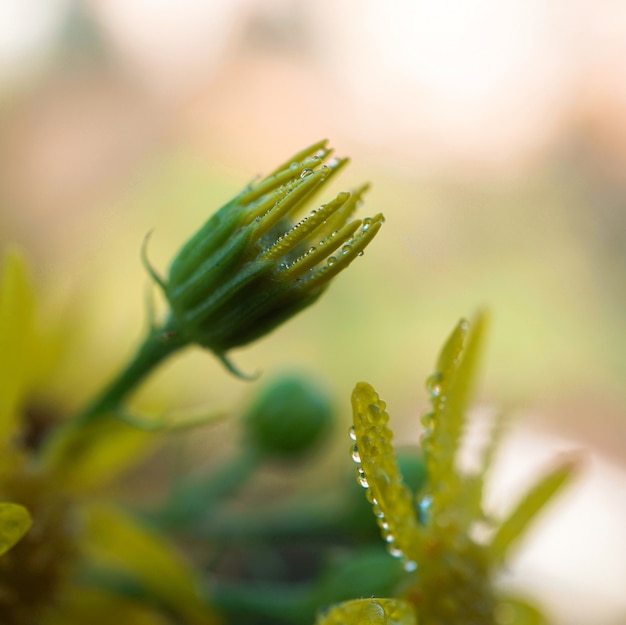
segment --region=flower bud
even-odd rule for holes
[[[294,222],[294,218],[320,189],[347,163],[347,159],[329,159],[332,152],[324,140],[295,155],[264,179],[250,185],[209,219],[205,224],[181,249],[171,264],[167,280],[162,280],[149,268],[150,272],[162,287],[171,309],[170,327],[183,339],[206,347],[221,357],[231,348],[244,345],[262,336],[316,300],[334,277],[360,255],[378,231],[384,220],[382,214],[361,220],[350,219],[368,185],[339,194],[332,200]]]
[[[333,418],[333,410],[329,397],[317,386],[302,377],[285,376],[268,385],[247,412],[244,418],[249,437],[255,446],[268,455],[287,457],[294,457],[306,452],[318,442],[331,426]]]

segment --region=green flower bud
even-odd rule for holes
[[[167,327],[181,339],[210,349],[223,359],[228,350],[254,341],[315,301],[329,284],[330,280],[360,255],[379,230],[384,220],[382,214],[361,220],[350,219],[368,185],[363,186],[351,192],[343,192],[295,223],[293,219],[322,187],[347,163],[347,159],[329,159],[332,151],[324,140],[295,155],[264,179],[250,185],[209,219],[205,224],[181,249],[171,264],[167,281],[161,280],[149,266],[149,270],[162,288],[171,308],[171,318]]]
[[[301,377],[288,376],[280,378],[267,386],[246,413],[244,421],[250,439],[253,445],[268,455],[287,457],[294,457],[305,453],[318,442],[331,426],[333,418],[333,410],[329,397],[316,385]]]

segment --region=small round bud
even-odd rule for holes
[[[261,450],[269,455],[288,457],[293,457],[304,453],[314,446],[329,429],[333,418],[333,410],[329,398],[325,392],[305,378],[297,376],[284,376],[269,384],[245,414],[244,420],[250,439]]]

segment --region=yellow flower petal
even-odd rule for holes
[[[495,564],[501,564],[506,558],[507,554],[535,517],[562,487],[570,481],[579,465],[579,459],[569,457],[549,473],[541,478],[529,491],[505,521],[500,525],[492,539],[490,550]]]
[[[112,416],[79,428],[68,427],[57,436],[45,451],[43,458],[49,472],[53,474],[59,486],[65,491],[75,493],[84,493],[89,492],[116,478],[126,470],[135,465],[156,447],[161,438],[154,432],[145,431]]]
[[[55,603],[42,618],[40,625],[109,625],[113,623],[117,625],[171,625],[171,620],[154,609],[139,602],[105,591],[78,585],[65,588],[62,597],[57,597]]]
[[[188,625],[213,625],[219,621],[212,611],[208,602],[199,593],[196,579],[191,568],[179,554],[161,537],[118,509],[103,505],[86,507],[87,529],[82,544],[88,557],[94,564],[129,576],[162,603],[180,615]]]
[[[32,524],[32,519],[27,509],[20,505],[12,503],[0,503],[0,555],[2,555],[15,545],[26,533]]]
[[[397,557],[404,557],[406,570],[413,570],[420,557],[420,547],[422,534],[418,522],[411,492],[403,482],[392,444],[392,433],[387,425],[390,415],[384,410],[386,406],[371,386],[365,383],[359,383],[353,392],[352,399],[354,422],[353,437],[355,441],[352,458],[360,465],[357,471],[357,479],[367,490],[367,496],[372,506],[384,539],[391,554]]]
[[[315,625],[417,625],[417,618],[411,605],[401,600],[387,599],[362,599],[347,602],[334,606],[318,617]]]
[[[431,397],[432,411],[423,417],[422,421],[426,428],[422,442],[429,478],[429,483],[433,485],[445,485],[445,489],[434,486],[431,493],[432,501],[430,513],[434,518],[442,511],[448,512],[463,501],[464,482],[455,465],[455,461],[466,421],[466,416],[475,380],[486,323],[486,315],[479,315],[472,324],[464,320],[460,321],[445,344],[437,363],[436,370],[427,380],[427,388]]]

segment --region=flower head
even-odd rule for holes
[[[539,480],[507,518],[498,522],[484,512],[482,498],[484,479],[491,462],[501,429],[501,423],[497,422],[491,441],[484,450],[481,470],[466,474],[458,468],[457,457],[461,443],[485,325],[485,316],[479,316],[473,325],[464,320],[458,324],[441,352],[436,371],[426,382],[433,408],[421,418],[425,428],[421,445],[428,473],[427,485],[416,496],[405,484],[397,463],[386,405],[370,385],[362,382],[356,386],[352,398],[354,421],[351,437],[354,441],[353,458],[358,464],[357,479],[365,489],[390,554],[403,559],[406,571],[411,573],[403,594],[417,609],[419,622],[426,625],[441,623],[467,624],[471,623],[494,624],[500,607],[512,614],[511,623],[520,623],[530,608],[519,601],[498,596],[493,587],[494,575],[531,521],[550,499],[571,477],[576,466],[572,458],[567,458]],[[481,524],[491,535],[486,541],[475,539],[475,531]]]
[[[39,301],[23,254],[11,248],[0,260],[0,622],[6,625],[100,622],[95,614],[115,615],[116,624],[164,623],[155,605],[193,625],[212,625],[218,620],[199,591],[197,576],[167,540],[154,535],[139,522],[113,505],[98,504],[99,488],[138,461],[141,456],[157,444],[154,436],[115,419],[90,423],[69,432],[63,443],[47,449],[45,444],[62,426],[51,418],[35,437],[36,421],[29,407],[42,382],[59,364],[58,335],[41,319]],[[143,590],[142,599],[130,602],[110,588],[88,588],[81,576],[85,569],[117,574]]]
[[[351,218],[367,188],[362,186],[350,192],[341,192],[335,198],[301,218],[296,217],[331,178],[347,163],[347,159],[330,158],[332,151],[324,140],[298,153],[263,179],[251,184],[210,218],[205,224],[181,249],[171,264],[167,281],[161,280],[151,271],[162,288],[171,308],[171,327],[186,341],[199,344],[222,356],[231,348],[244,345],[262,336],[316,300],[334,277],[360,255],[379,230],[384,220],[382,214],[361,220]]]

